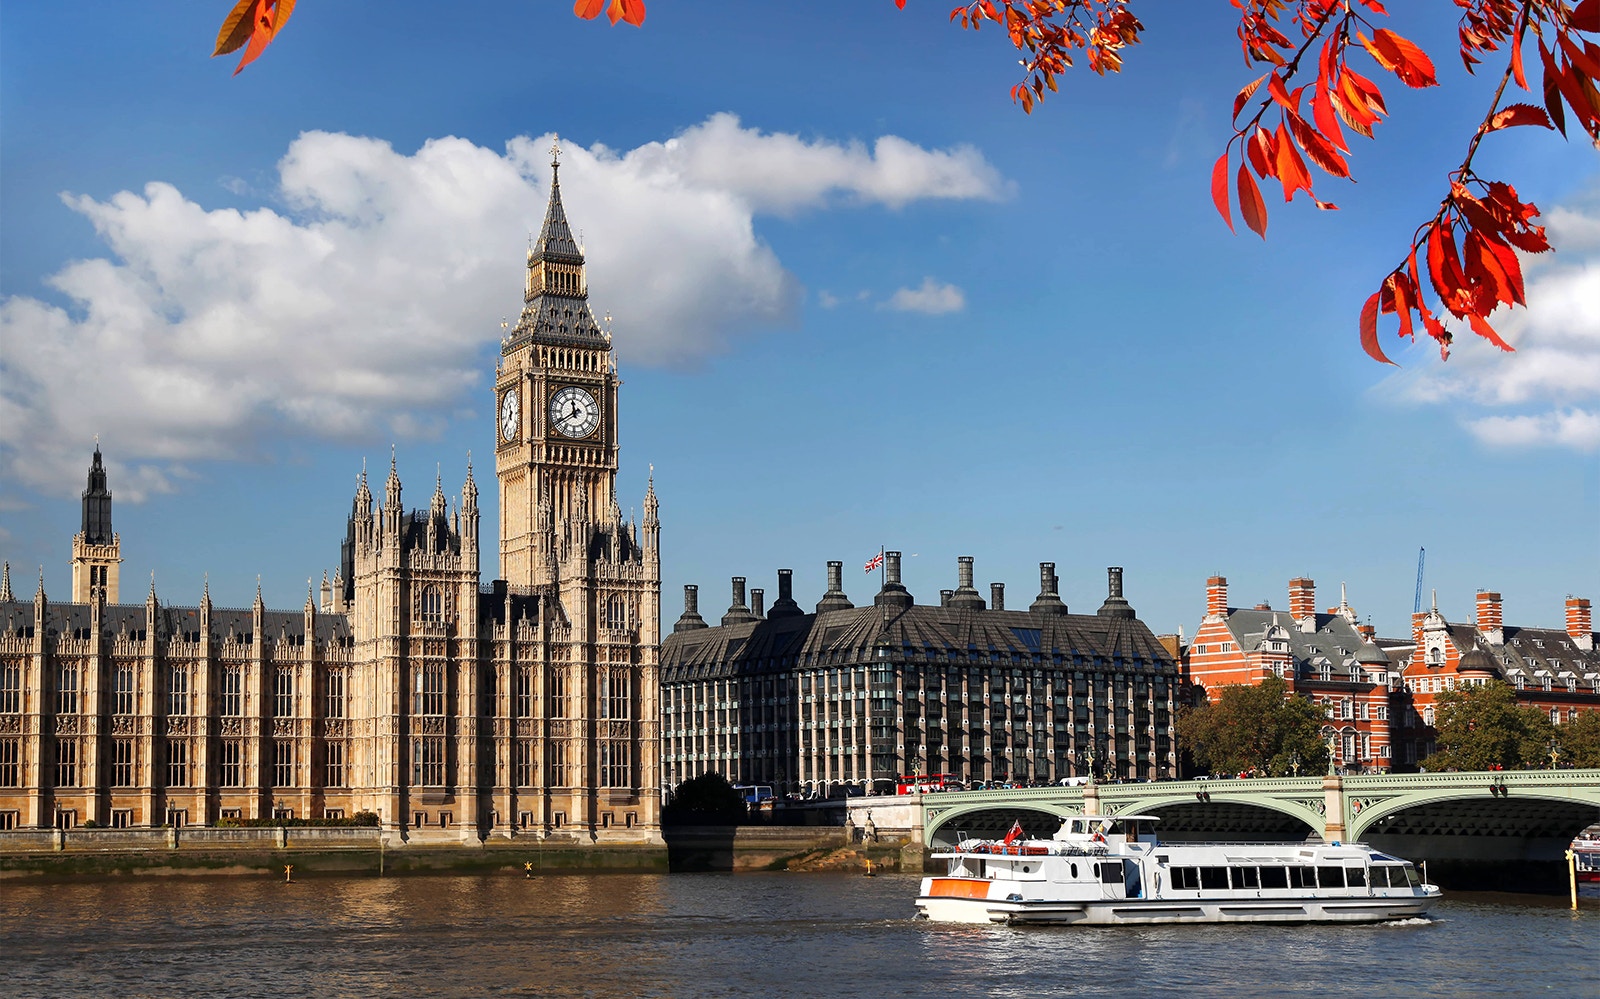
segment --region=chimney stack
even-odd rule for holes
[[[901,553],[897,551],[884,552],[884,583],[875,600],[876,606],[897,607],[908,607],[914,604],[914,599],[901,582]]]
[[[1131,619],[1136,617],[1136,613],[1123,595],[1123,568],[1114,566],[1107,569],[1108,577],[1108,596],[1101,608],[1096,612],[1098,616],[1112,618]]]
[[[1289,581],[1289,611],[1291,616],[1299,625],[1302,632],[1314,632],[1316,625],[1315,596],[1315,584],[1313,580],[1305,577],[1297,577]]]
[[[1227,579],[1219,574],[1208,578],[1206,582],[1206,617],[1214,619],[1219,619],[1227,615],[1228,606]]]
[[[754,588],[751,592],[751,612],[753,616],[759,619],[765,615],[764,598],[764,590],[760,588]]]
[[[1504,643],[1502,604],[1501,594],[1497,592],[1479,590],[1476,595],[1476,627],[1490,644],[1499,645]]]
[[[1584,598],[1568,597],[1565,604],[1566,614],[1566,629],[1575,646],[1586,651],[1594,651],[1594,636],[1592,622],[1591,600]]]
[[[770,611],[767,615],[768,619],[773,619],[803,615],[803,611],[793,598],[792,591],[793,569],[778,569],[778,596]]]
[[[745,591],[746,577],[736,576],[732,579],[732,602],[727,612],[720,621],[722,625],[749,623],[758,619],[745,604]]]
[[[815,607],[818,614],[836,610],[850,609],[854,606],[842,589],[842,561],[833,560],[827,563],[828,589]]]
[[[950,606],[955,591],[950,589],[940,589],[940,606],[946,608]]]
[[[684,587],[684,611],[674,626],[674,632],[704,629],[708,626],[698,611],[697,585],[687,583]]]
[[[948,606],[971,610],[984,610],[984,601],[973,586],[973,557],[961,555],[958,559],[958,586],[952,593],[950,599],[944,603]]]
[[[991,594],[990,607],[994,610],[1001,611],[1005,610],[1004,595],[1005,584],[1002,582],[993,582],[991,585]]]
[[[1040,562],[1040,593],[1029,609],[1030,613],[1038,613],[1050,615],[1065,615],[1068,611],[1067,605],[1060,599],[1058,591],[1058,578],[1055,573],[1055,562]]]

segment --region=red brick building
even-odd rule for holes
[[[1435,749],[1434,704],[1439,693],[1500,679],[1517,689],[1519,702],[1540,708],[1558,726],[1572,722],[1582,710],[1600,710],[1600,660],[1589,599],[1567,598],[1564,629],[1505,626],[1499,592],[1479,591],[1474,622],[1468,624],[1448,623],[1436,608],[1414,615],[1411,639],[1377,639],[1369,626],[1362,626],[1341,592],[1340,606],[1316,613],[1315,583],[1307,577],[1289,581],[1287,612],[1262,604],[1247,610],[1228,606],[1227,579],[1215,575],[1206,581],[1206,616],[1181,659],[1185,681],[1213,696],[1220,686],[1261,682],[1270,675],[1284,678],[1293,694],[1318,702],[1325,711],[1324,740],[1332,738],[1335,764],[1348,771],[1414,770]]]
[[[1187,681],[1213,694],[1221,686],[1261,682],[1270,675],[1283,678],[1294,695],[1304,696],[1321,706],[1325,712],[1324,741],[1332,740],[1334,760],[1344,770],[1382,772],[1391,768],[1391,686],[1397,682],[1389,655],[1373,643],[1370,628],[1363,628],[1342,594],[1339,607],[1317,613],[1314,581],[1300,577],[1289,582],[1288,611],[1275,610],[1265,603],[1247,610],[1228,606],[1227,579],[1216,575],[1207,580],[1207,612],[1183,660]]]
[[[1581,711],[1600,709],[1600,662],[1589,599],[1569,597],[1565,603],[1565,629],[1505,626],[1501,593],[1481,589],[1476,596],[1475,620],[1471,624],[1447,622],[1436,607],[1413,615],[1413,637],[1406,655],[1397,657],[1401,683],[1395,698],[1397,762],[1408,770],[1434,750],[1434,701],[1441,692],[1500,679],[1516,688],[1519,702],[1544,710],[1557,727],[1573,721]]]

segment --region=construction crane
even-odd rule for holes
[[[1422,591],[1423,587],[1425,552],[1425,548],[1419,548],[1416,584],[1413,614],[1420,613]]]

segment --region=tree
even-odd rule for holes
[[[1482,770],[1548,766],[1550,749],[1554,736],[1554,727],[1541,709],[1517,704],[1516,691],[1503,682],[1492,682],[1440,693],[1435,700],[1435,740],[1438,750],[1421,762],[1429,770]]]
[[[1259,685],[1233,685],[1222,687],[1216,700],[1180,710],[1177,722],[1177,738],[1201,768],[1211,772],[1234,773],[1255,770],[1274,776],[1320,773],[1327,764],[1328,751],[1320,736],[1324,713],[1304,697],[1290,696],[1287,682],[1271,676]]]
[[[680,783],[674,790],[673,798],[664,811],[664,818],[674,823],[696,825],[735,825],[746,817],[745,800],[721,773],[710,772]]]
[[[1583,768],[1600,768],[1600,710],[1581,711],[1576,719],[1559,729],[1561,749],[1560,760],[1562,764]]]
[[[1398,337],[1414,338],[1418,326],[1437,342],[1444,359],[1454,338],[1451,319],[1505,351],[1512,350],[1487,321],[1497,307],[1526,305],[1519,254],[1549,251],[1537,206],[1521,200],[1512,184],[1478,177],[1472,163],[1485,136],[1518,125],[1567,131],[1569,112],[1572,125],[1600,144],[1600,47],[1583,35],[1600,35],[1600,0],[1452,0],[1460,10],[1459,55],[1468,71],[1497,52],[1504,61],[1498,85],[1460,164],[1447,174],[1447,190],[1434,214],[1418,226],[1400,263],[1385,276],[1359,313],[1360,344],[1373,359],[1392,364],[1380,346],[1379,315],[1396,316]],[[1215,205],[1231,231],[1234,201],[1245,224],[1264,239],[1269,215],[1257,180],[1276,179],[1288,203],[1302,190],[1319,210],[1338,208],[1316,196],[1310,166],[1335,179],[1351,177],[1346,130],[1368,138],[1388,111],[1379,85],[1350,64],[1351,55],[1365,55],[1381,70],[1413,89],[1438,86],[1433,61],[1419,46],[1378,22],[1390,16],[1380,0],[1228,0],[1240,13],[1238,33],[1246,66],[1266,66],[1268,71],[1244,86],[1233,100],[1233,133],[1212,171],[1211,190]],[[1121,72],[1126,49],[1137,44],[1144,26],[1132,9],[1162,9],[1136,0],[970,0],[950,12],[950,19],[971,30],[999,24],[1022,58],[1023,78],[1010,92],[1028,114],[1081,52],[1094,73]],[[214,56],[245,49],[235,74],[261,54],[289,19],[295,0],[238,0],[221,27]],[[645,0],[574,0],[575,16],[643,25]],[[1508,83],[1531,93],[1528,65],[1536,49],[1540,103],[1506,103]]]

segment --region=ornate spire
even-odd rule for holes
[[[7,560],[0,569],[0,602],[13,602],[14,598],[11,586],[9,571],[9,563]]]
[[[559,139],[554,139],[551,149],[552,157],[551,165],[552,171],[550,196],[544,221],[530,260],[546,259],[582,264],[584,259],[567,221],[561,197],[559,179]]]
[[[601,330],[589,309],[583,249],[574,238],[563,206],[559,178],[559,147],[552,145],[552,178],[546,215],[539,234],[528,250],[524,309],[512,332],[503,338],[502,352],[506,354],[529,337],[546,338],[554,342],[587,346],[609,346],[609,334]]]
[[[462,505],[464,509],[469,507],[476,508],[476,502],[478,495],[478,489],[475,482],[471,452],[467,451],[467,469],[462,491]]]
[[[97,436],[91,465],[88,472],[86,489],[82,492],[82,531],[85,541],[90,544],[109,544],[113,541],[112,518],[112,495],[107,487],[105,470]]]

